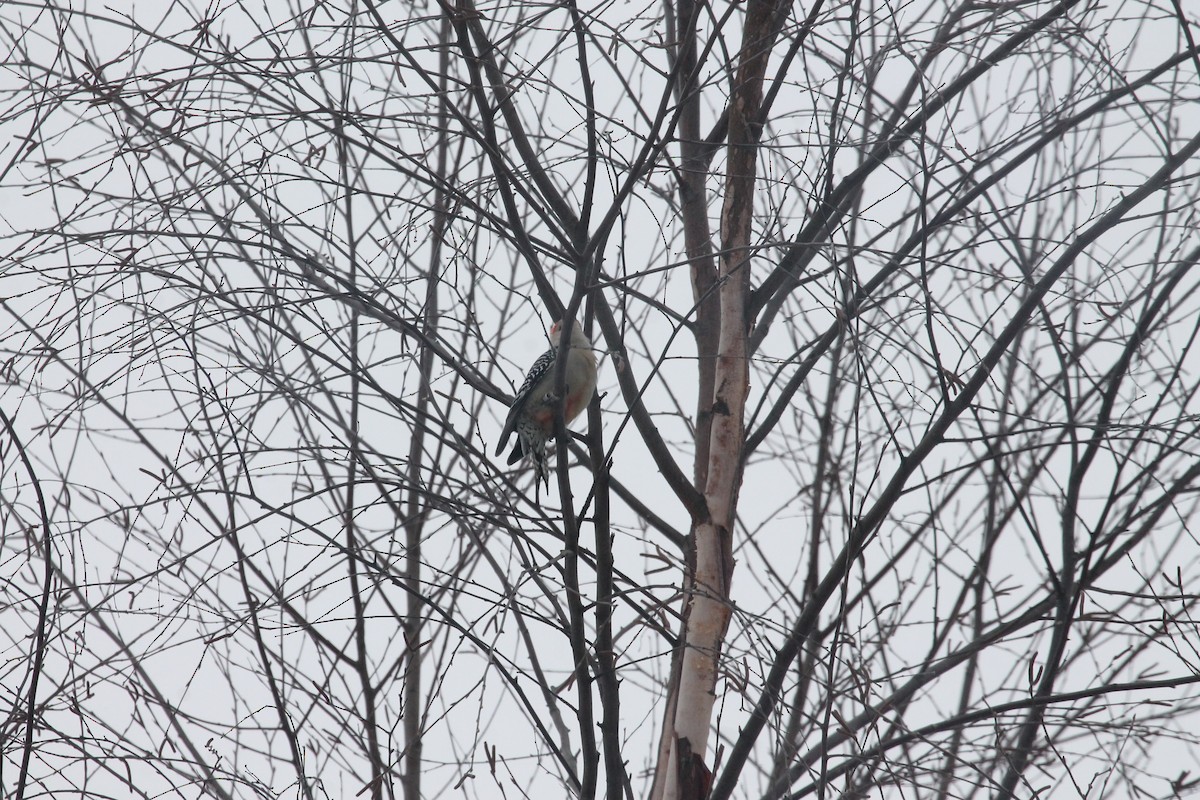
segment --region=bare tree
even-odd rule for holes
[[[1198,197],[1200,18],[1179,0],[882,3],[875,0],[620,5],[269,1],[184,3],[0,5],[0,330],[1,785],[5,796],[490,798],[1181,797],[1197,790],[1200,636],[1194,620],[1200,553],[1193,532],[1200,479]],[[604,361],[586,424],[556,437],[551,487],[490,457],[509,400],[555,319],[582,319]]]

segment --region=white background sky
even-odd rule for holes
[[[432,190],[403,172],[429,165],[434,99],[359,8],[272,3],[77,5],[72,13],[16,3],[0,8],[5,29],[0,161],[13,164],[0,183],[0,320],[8,375],[0,393],[50,498],[58,582],[43,686],[49,702],[32,774],[52,792],[79,785],[120,795],[129,776],[148,796],[201,791],[147,766],[146,753],[181,747],[147,688],[196,718],[189,733],[210,763],[234,773],[237,796],[298,796],[254,645],[228,526],[236,525],[260,597],[274,583],[314,626],[308,632],[271,604],[263,636],[285,679],[310,771],[328,797],[354,797],[370,772],[355,742],[356,677],[313,639],[315,629],[352,652],[350,582],[343,553],[351,309],[307,284],[239,192],[253,196],[297,250],[313,252],[400,319],[416,319],[426,296]],[[563,601],[553,506],[539,520],[527,474],[511,487],[498,460],[477,466],[444,452],[423,554],[431,594],[450,620],[495,648],[489,655],[435,618],[430,631],[426,796],[561,796],[560,773],[498,668],[515,675],[555,741],[559,738],[530,672],[535,653],[578,745],[569,647],[555,620]],[[1037,121],[1124,85],[1184,46],[1169,4],[1084,9],[974,86],[867,182],[853,232],[840,230],[776,321],[752,368],[751,410],[779,395],[771,376],[834,322],[848,253],[861,285],[918,225],[923,178],[933,214],[970,185],[1014,157],[1005,142],[1031,140]],[[1125,105],[1072,130],[928,242],[940,363],[967,377],[1017,306],[1022,260],[1041,275],[1081,232],[1195,132],[1195,67],[1185,62]],[[1006,525],[988,577],[987,619],[1008,619],[1046,591],[1046,565],[1062,560],[1058,535],[1072,452],[1045,443],[1066,429],[1064,409],[1113,364],[1162,270],[1196,246],[1193,181],[1186,180],[1089,246],[1022,343],[1021,393],[1046,392],[1012,428],[1010,494],[1036,458],[1050,459]],[[897,560],[824,651],[842,688],[834,709],[845,719],[882,700],[918,668],[977,558],[987,509],[983,445],[970,440],[939,447],[896,504],[846,584],[849,598],[893,557]],[[745,471],[728,679],[718,683],[719,736],[735,737],[781,635],[798,613],[811,533],[817,419],[833,363],[826,357]],[[821,554],[826,563],[940,409],[916,255],[858,323],[842,357],[834,479]],[[605,296],[619,308],[629,368],[646,381],[645,403],[688,475],[696,351],[650,300],[686,317],[693,305],[669,170],[661,168],[625,204],[603,265],[640,294]],[[517,250],[463,203],[448,234],[438,282],[445,337],[459,356],[507,392],[544,344],[545,318]],[[1103,531],[1149,499],[1112,497],[1112,480],[1161,456],[1154,482],[1166,486],[1194,459],[1194,399],[1160,389],[1174,364],[1193,381],[1194,277],[1172,295],[1170,327],[1145,346],[1084,491],[1080,528]],[[782,258],[827,170],[822,160],[847,26],[844,9],[830,11],[781,94],[763,158],[756,284]],[[355,487],[355,518],[372,551],[398,568],[404,555],[394,502],[402,503],[418,375],[413,342],[374,318],[361,317],[359,434],[379,481]],[[652,112],[664,90],[661,9],[614,3],[585,8],[600,32],[591,51],[606,160],[597,188],[599,218],[649,129],[630,94]],[[521,33],[508,56],[521,111],[563,193],[581,203],[581,126],[573,45],[554,34],[564,15],[508,5],[485,10],[496,41]],[[1133,708],[1145,695],[1117,697],[1062,746],[1080,792],[1059,763],[1030,771],[1057,796],[1122,796],[1139,780],[1157,798],[1194,754],[1185,715],[1174,737],[1149,738],[1158,707]],[[839,180],[858,166],[879,126],[863,131],[868,104],[898,97],[945,9],[901,2],[864,9],[854,75],[873,77],[873,95],[851,84],[832,175]],[[1127,657],[1120,680],[1194,674],[1196,637],[1185,601],[1129,608],[1080,648],[1059,690],[1085,689]],[[3,703],[21,707],[41,573],[26,527],[36,520],[29,479],[11,448],[3,452]],[[616,611],[623,694],[622,735],[636,792],[645,789],[667,660],[663,640],[636,623],[636,595]],[[1188,495],[1100,589],[1177,595],[1196,573]],[[689,522],[637,438],[608,357],[599,386],[616,478],[679,531]],[[368,596],[371,673],[381,682],[379,725],[399,752],[402,591],[383,582]],[[663,602],[679,583],[678,555],[619,502],[613,520],[616,565]],[[505,409],[437,365],[442,438],[454,431],[490,457]],[[1046,637],[1037,625],[987,651],[972,686],[992,704],[1020,698]],[[967,15],[994,42],[951,49],[927,70],[920,97],[930,98],[1048,2]],[[436,11],[391,1],[380,9],[422,64],[435,65]],[[489,166],[467,136],[455,183],[486,212],[502,213]],[[909,730],[955,713],[962,671],[920,693],[901,720]],[[995,429],[1007,387],[994,379],[950,438]],[[714,122],[728,90],[717,56],[704,77],[703,130]],[[1062,380],[1051,326],[1067,349],[1099,329],[1106,337]],[[353,169],[340,172],[329,106],[350,112]],[[77,753],[125,736],[139,759],[82,762]],[[85,51],[119,98],[79,88]],[[1170,639],[1148,640],[1164,609],[1178,615]],[[148,125],[171,126],[170,146],[147,149]],[[6,739],[4,785],[15,779],[19,749]],[[1084,614],[1122,600],[1099,590],[1088,594]],[[194,44],[204,16],[225,43]],[[564,298],[574,275],[545,256]],[[935,646],[946,654],[963,645],[967,625]],[[257,307],[257,316],[231,315],[226,298]],[[589,491],[590,475],[574,470],[576,500]],[[874,745],[884,726],[860,730],[859,747]],[[1190,709],[1194,690],[1160,695]],[[188,52],[223,47],[236,63]],[[493,779],[483,744],[505,760]],[[540,241],[553,234],[522,206]],[[1129,444],[1148,421],[1150,447]],[[936,521],[907,546],[934,507]],[[744,796],[763,791],[756,772]]]

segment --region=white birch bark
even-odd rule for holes
[[[664,722],[662,749],[670,748],[666,764],[659,762],[652,800],[694,800],[706,796],[712,769],[705,761],[723,644],[731,613],[730,592],[733,568],[732,535],[742,474],[742,458],[745,441],[745,408],[749,391],[747,314],[753,225],[753,199],[757,164],[758,116],[767,59],[774,36],[776,12],[774,2],[752,0],[747,7],[743,42],[729,119],[728,171],[721,217],[721,250],[719,258],[720,329],[712,403],[712,420],[704,493],[707,515],[693,521],[693,552],[686,581],[682,652],[672,678],[677,680]]]

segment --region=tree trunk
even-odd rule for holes
[[[758,138],[762,127],[757,124],[766,65],[776,29],[776,4],[762,0],[753,0],[748,4],[737,78],[730,105],[726,183],[721,218],[721,250],[719,256],[719,330],[709,411],[710,425],[706,462],[697,461],[697,475],[703,477],[706,514],[693,521],[685,589],[683,636],[673,672],[675,702],[668,703],[662,737],[662,748],[670,747],[668,758],[659,762],[652,796],[656,800],[699,800],[707,795],[712,771],[704,760],[711,723],[722,647],[731,613],[730,592],[733,569],[732,536],[742,475],[745,438],[745,410],[749,387],[748,358],[748,305]]]

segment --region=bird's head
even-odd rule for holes
[[[571,334],[571,341],[570,345],[572,348],[577,347],[589,348],[592,344],[587,337],[580,322],[576,318],[573,322]],[[556,348],[560,344],[563,320],[557,320],[553,322],[550,331],[550,340]]]

